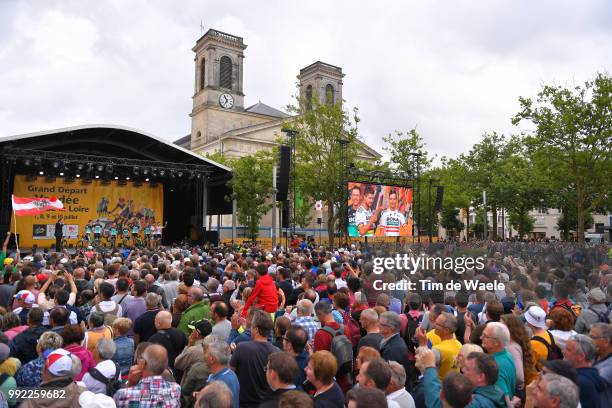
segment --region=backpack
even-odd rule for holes
[[[336,358],[338,365],[338,369],[336,375],[337,377],[352,372],[353,352],[353,346],[351,342],[344,332],[344,326],[340,325],[339,329],[335,330],[328,326],[321,328],[332,336],[331,348],[331,352]]]
[[[589,310],[597,315],[598,319],[598,322],[605,323],[610,323],[610,321],[607,312],[598,312],[595,310],[594,310],[592,306],[589,306]]]
[[[119,308],[120,307],[116,304],[114,309],[108,312],[103,312],[98,303],[95,306],[96,311],[102,313],[104,316],[104,325],[111,327],[114,322],[118,317],[117,314]]]
[[[361,338],[361,328],[359,324],[352,316],[349,312],[343,312],[343,321],[345,326],[349,329],[350,335],[350,339],[352,343],[354,349],[356,349],[359,342]]]
[[[551,311],[554,309],[559,307],[564,309],[570,312],[572,315],[574,322],[575,322],[578,317],[581,313],[582,309],[580,305],[572,305],[571,307],[564,303],[563,304],[557,305],[552,307]]]
[[[110,379],[106,377],[98,370],[94,367],[90,368],[88,372],[91,377],[100,382],[106,385],[106,395],[112,397],[114,396],[116,392],[120,389],[122,384],[120,379],[121,375],[121,370],[117,363],[113,361],[115,365],[116,371],[115,375]]]
[[[547,350],[547,360],[563,360],[563,352],[555,342],[553,335],[547,330],[547,334],[548,333],[552,343],[548,343],[544,338],[540,336],[535,336],[531,339],[542,343],[546,346]]]
[[[422,312],[415,320],[409,313],[405,313],[407,321],[406,329],[405,331],[404,340],[407,346],[409,353],[414,354],[416,349],[416,342],[414,337],[417,329],[422,321],[423,317]]]

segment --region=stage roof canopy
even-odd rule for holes
[[[231,178],[231,169],[144,131],[123,126],[103,124],[94,124],[76,126],[5,137],[0,138],[0,148],[9,147],[68,153],[74,153],[145,160],[152,160],[170,162],[178,164],[194,164],[211,166],[212,174],[211,179]]]

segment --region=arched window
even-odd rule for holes
[[[201,60],[200,71],[200,90],[203,90],[205,86],[205,59],[203,59]]]
[[[220,60],[220,73],[219,86],[223,88],[232,89],[232,63],[230,58],[224,55]]]
[[[334,89],[332,85],[330,84],[329,84],[326,86],[325,97],[326,104],[331,105],[335,104],[334,103]]]
[[[306,88],[306,92],[305,96],[306,102],[306,109],[308,110],[312,110],[312,85],[308,85]]]

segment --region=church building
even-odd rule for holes
[[[203,155],[221,152],[226,158],[236,158],[253,154],[262,150],[271,150],[283,135],[281,131],[283,124],[291,120],[291,116],[280,110],[260,102],[246,107],[243,80],[245,51],[247,47],[242,38],[210,28],[196,43],[192,50],[195,54],[195,65],[193,105],[190,115],[192,120],[191,133],[175,141],[175,144]],[[342,90],[344,74],[340,67],[318,61],[299,71],[297,78],[300,95],[308,99],[318,94],[326,103],[333,103],[342,100]],[[375,150],[360,142],[358,153],[355,159],[374,162],[382,156]],[[262,221],[260,236],[269,236],[271,225],[271,214],[267,214]],[[223,217],[220,221],[220,238],[227,238],[227,230],[231,224],[231,218]],[[301,232],[307,235],[313,235],[320,226],[314,224]],[[327,228],[322,226],[324,235]]]

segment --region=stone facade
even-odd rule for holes
[[[195,72],[193,106],[190,114],[192,121],[191,134],[175,141],[175,144],[203,155],[220,152],[229,158],[237,158],[264,150],[272,150],[279,140],[283,138],[282,126],[292,118],[285,113],[261,102],[245,108],[243,88],[243,69],[244,51],[247,47],[242,38],[211,29],[198,40],[193,48]],[[336,102],[342,99],[342,89],[344,73],[340,67],[318,61],[300,70],[298,75],[300,95],[305,97],[308,88],[311,96],[317,95],[322,102]],[[231,226],[231,216],[209,216],[207,222],[214,229],[218,225],[222,238],[227,237],[229,231],[222,229]],[[373,162],[382,156],[364,143],[360,143],[356,159]],[[262,220],[262,236],[269,236],[272,216],[270,211]],[[232,107],[223,106],[220,99],[222,95],[229,95],[233,100]],[[313,211],[313,222],[309,227],[310,236],[320,227],[316,223],[316,215]],[[322,230],[326,231],[326,225],[321,225]],[[231,60],[231,76],[229,65]]]

